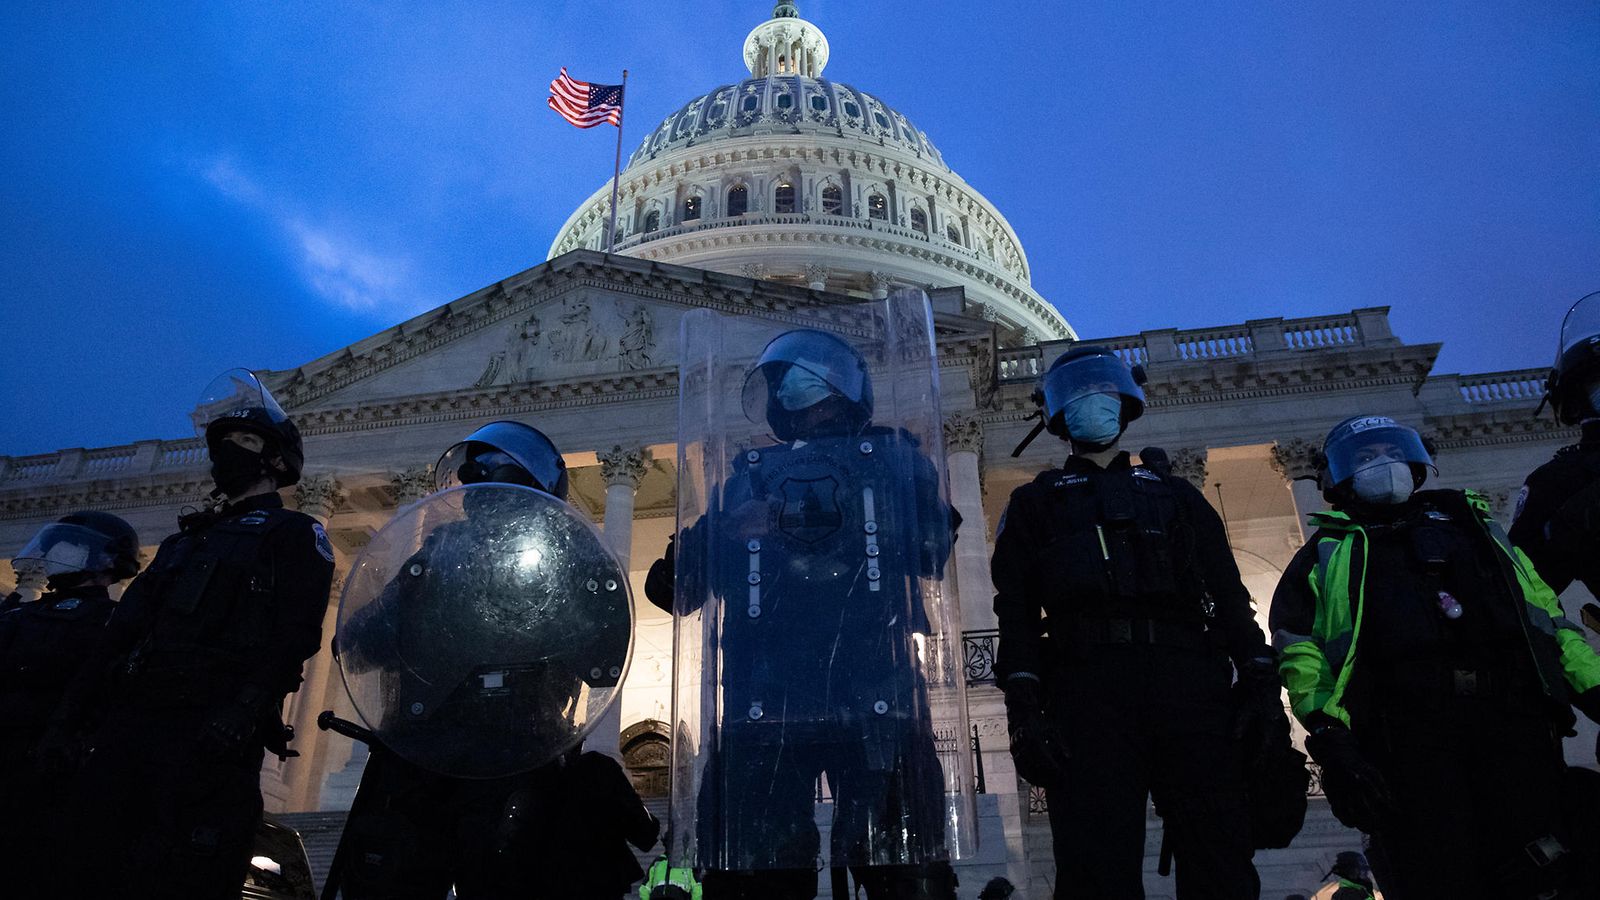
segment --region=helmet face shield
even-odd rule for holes
[[[746,417],[755,424],[769,423],[773,412],[796,412],[836,395],[855,405],[869,418],[872,411],[872,389],[865,362],[853,347],[837,336],[816,330],[803,329],[782,333],[770,342],[745,377],[741,401]]]
[[[1142,410],[1144,395],[1129,366],[1113,355],[1087,355],[1057,363],[1043,377],[1044,408],[1047,421],[1054,421],[1074,401],[1093,394],[1113,395],[1123,399],[1135,401]]]
[[[1576,346],[1593,341],[1600,337],[1600,291],[1582,297],[1570,308],[1563,321],[1558,352],[1558,358]]]
[[[249,430],[275,429],[288,421],[288,417],[270,392],[260,381],[254,373],[246,369],[236,368],[227,371],[213,379],[202,392],[190,416],[197,436],[210,438],[212,424],[217,423],[217,431],[224,430],[223,420],[231,418],[249,424]]]
[[[568,476],[564,460],[551,440],[537,429],[519,422],[505,421],[491,423],[476,430],[464,440],[449,448],[436,463],[434,473],[436,491],[467,484],[482,483],[518,484],[538,489],[564,500],[568,492]]]
[[[1415,430],[1384,416],[1354,418],[1343,422],[1332,431],[1325,443],[1323,452],[1327,460],[1328,484],[1339,485],[1364,469],[1396,462],[1423,465],[1437,473],[1436,467],[1420,436]]]
[[[111,548],[114,537],[81,525],[57,522],[43,527],[18,554],[14,562],[30,561],[41,567],[47,576],[57,576],[76,573],[108,572],[116,568],[116,560]]]

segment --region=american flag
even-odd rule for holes
[[[623,86],[598,84],[576,81],[568,76],[564,66],[558,77],[551,84],[548,105],[570,123],[580,128],[591,128],[603,122],[609,122],[620,127],[623,97]]]

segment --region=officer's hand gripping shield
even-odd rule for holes
[[[674,865],[727,870],[923,864],[961,858],[975,850],[974,811],[959,612],[950,563],[953,532],[945,478],[943,433],[930,306],[920,290],[873,302],[789,313],[780,321],[693,311],[682,320],[675,601],[674,733],[669,857]]]
[[[357,556],[342,592],[337,633],[340,669],[356,711],[389,750],[426,769],[457,777],[492,778],[534,769],[578,744],[616,699],[629,662],[632,633],[632,603],[627,577],[592,525],[569,506],[541,490],[487,482],[442,491],[400,511]]]

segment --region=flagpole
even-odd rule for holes
[[[622,123],[625,110],[627,70],[622,71],[622,96],[618,111],[617,136],[612,193],[607,245],[609,254],[614,252],[616,237],[616,223],[620,170],[620,155],[622,147]]]

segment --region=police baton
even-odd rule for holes
[[[368,745],[373,746],[377,744],[377,739],[374,733],[360,725],[336,716],[332,710],[325,710],[317,717],[317,725],[320,730],[331,731]]]

